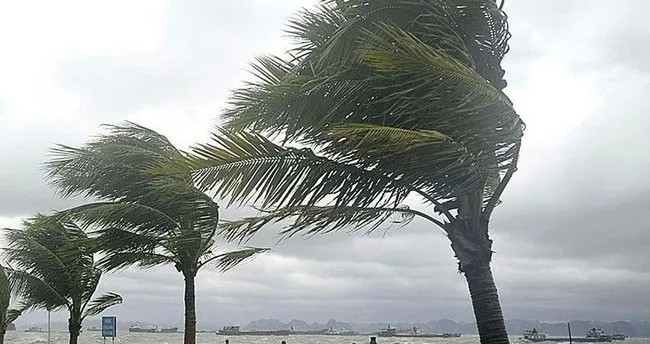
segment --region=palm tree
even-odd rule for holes
[[[10,246],[4,250],[8,260],[14,268],[5,268],[12,287],[31,308],[40,308],[50,310],[66,309],[69,314],[68,326],[70,338],[68,343],[77,344],[83,321],[87,316],[98,315],[107,308],[122,302],[121,296],[110,292],[92,299],[103,273],[94,259],[93,251],[86,245],[88,236],[76,223],[56,217],[40,215],[24,224],[24,230],[7,230],[6,236]]]
[[[498,295],[491,270],[492,244],[488,231],[489,220],[516,168],[524,125],[503,90],[506,85],[501,61],[508,49],[507,17],[494,0],[324,0],[316,9],[304,11],[290,23],[289,33],[298,42],[286,57],[262,57],[253,65],[257,80],[234,92],[229,105],[223,114],[224,128],[215,133],[212,142],[197,146],[192,155],[167,167],[168,173],[185,173],[189,165],[198,187],[241,204],[253,203],[265,213],[258,216],[226,223],[221,230],[230,239],[246,240],[268,223],[291,219],[282,235],[310,235],[348,228],[372,230],[383,224],[399,222],[403,225],[416,216],[445,231],[469,287],[482,344],[508,342]],[[412,205],[423,205],[425,210],[415,210]]]
[[[4,267],[0,267],[0,344],[4,344],[4,338],[9,325],[13,323],[22,313],[25,310],[31,306],[29,305],[21,304],[20,309],[9,309],[11,297],[11,285],[6,273]]]
[[[235,251],[218,254],[213,252],[219,215],[218,206],[210,197],[196,189],[189,174],[169,176],[153,173],[150,167],[182,157],[181,153],[163,136],[154,131],[132,123],[121,126],[109,126],[109,133],[98,137],[80,148],[60,146],[54,150],[55,157],[47,163],[50,181],[64,196],[77,195],[91,197],[97,201],[62,212],[80,221],[83,226],[94,226],[97,230],[93,233],[95,249],[105,255],[99,262],[102,268],[113,270],[134,266],[145,268],[171,263],[183,276],[185,285],[184,291],[185,323],[184,343],[193,344],[196,340],[195,278],[199,270],[210,263],[223,272],[267,249],[247,247]]]

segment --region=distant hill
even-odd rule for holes
[[[289,325],[284,323],[279,320],[273,319],[260,319],[252,322],[242,328],[248,331],[261,331],[280,330],[289,329],[290,327]]]
[[[245,330],[252,331],[267,331],[272,330],[293,329],[298,331],[319,330],[332,328],[333,329],[350,331],[355,330],[351,324],[345,322],[341,322],[331,319],[326,323],[314,323],[310,324],[302,320],[298,320],[294,319],[287,323],[284,323],[275,319],[262,319],[254,321],[243,327]]]

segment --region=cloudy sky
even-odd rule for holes
[[[519,169],[494,214],[490,230],[495,241],[494,272],[506,317],[558,321],[570,319],[650,319],[650,220],[649,143],[647,130],[650,126],[650,64],[650,29],[645,15],[650,9],[650,3],[636,0],[519,0],[506,2],[512,32],[511,51],[504,63],[510,85],[506,90],[528,125]],[[55,142],[78,146],[98,132],[101,124],[130,120],[162,132],[181,148],[204,139],[218,120],[219,110],[230,91],[248,77],[247,64],[254,56],[269,52],[282,53],[289,44],[282,32],[283,24],[300,8],[315,2],[306,0],[175,1],[153,0],[127,1],[22,1],[0,2],[0,227],[18,226],[21,218],[75,204],[58,199],[46,185],[40,165]],[[440,319],[473,320],[465,279],[459,274],[446,238],[440,232],[418,221],[399,231],[370,237],[339,234],[308,240],[294,240],[275,247],[273,252],[223,275],[207,270],[198,275],[198,324],[244,323],[261,317],[323,321],[331,317],[357,322]],[[101,289],[121,292],[126,302],[113,310],[122,320],[147,320],[164,324],[182,323],[182,278],[171,266],[147,271],[129,270],[105,277]],[[246,212],[241,210],[224,210],[223,217],[233,219]],[[39,321],[45,318],[42,312],[34,312],[22,321]],[[257,239],[261,245],[275,242],[270,232]]]

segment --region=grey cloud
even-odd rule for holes
[[[87,97],[88,107],[86,111],[94,116],[102,115],[114,118],[146,106],[158,106],[187,89],[195,76],[184,74],[193,70],[184,64],[182,70],[177,66],[180,62],[174,61],[158,62],[158,66],[149,60],[136,62],[112,56],[84,56],[71,59],[62,64],[58,72],[61,85],[71,91],[77,92]],[[170,69],[175,72],[169,74]]]

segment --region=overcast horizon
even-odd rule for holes
[[[650,125],[648,93],[650,89],[650,28],[644,15],[650,11],[650,2],[590,0],[505,1],[512,35],[509,53],[503,63],[509,87],[504,90],[527,125],[518,169],[489,225],[494,244],[493,269],[506,319],[536,319],[544,321],[650,319],[650,223],[646,217],[650,210],[650,141],[646,132]],[[142,0],[101,2],[67,1],[13,1],[0,3],[0,161],[0,228],[19,226],[22,218],[78,204],[79,200],[60,200],[47,185],[41,167],[55,143],[78,146],[102,131],[100,125],[132,121],[163,133],[180,148],[206,141],[231,90],[250,79],[248,64],[257,55],[284,52],[291,44],[282,30],[299,9],[317,1],[281,0],[243,0],[235,2]],[[250,244],[272,246],[274,250],[225,274],[206,269],[197,276],[197,323],[242,323],[262,318],[285,320],[371,322],[424,321],[446,318],[474,322],[469,293],[444,233],[417,219],[405,228],[369,236],[340,233],[309,239],[295,239],[276,245],[275,227],[264,232]],[[125,303],[108,310],[122,321],[139,320],[162,324],[183,323],[183,280],[172,265],[148,270],[131,269],[105,275],[99,290],[121,293]],[[235,219],[252,211],[245,209],[227,209],[222,201],[221,219]],[[38,311],[22,317],[17,323],[42,322],[44,312]],[[61,311],[52,317],[59,322],[68,318]]]

